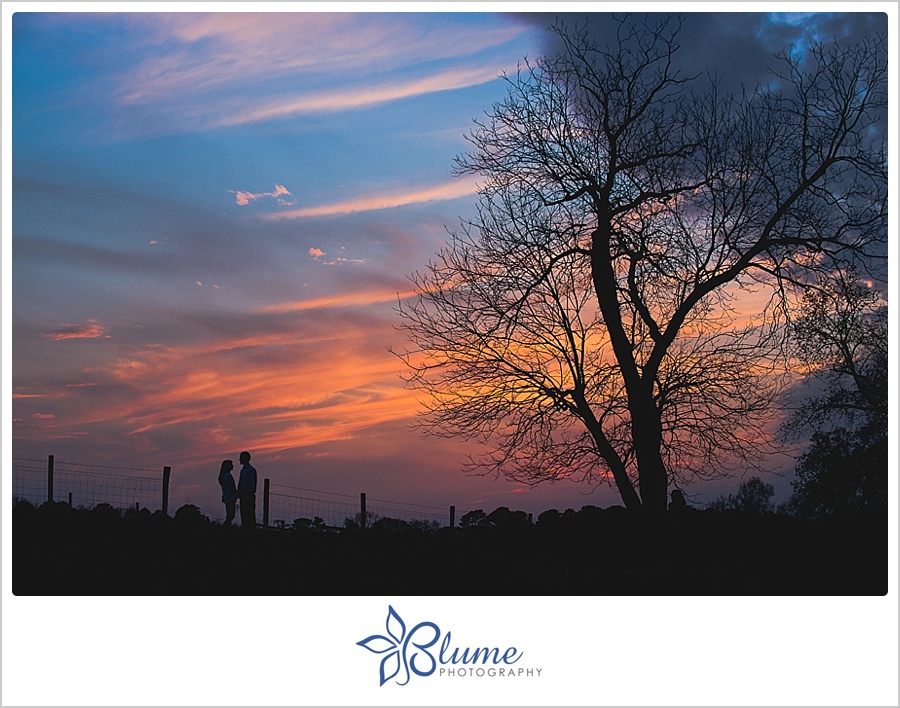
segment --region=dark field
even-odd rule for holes
[[[603,510],[591,506],[565,515],[545,514],[530,524],[521,513],[491,514],[495,524],[452,529],[421,529],[385,519],[367,530],[289,529],[248,532],[211,523],[198,513],[177,512],[174,518],[142,510],[122,513],[104,505],[92,510],[73,509],[61,503],[33,506],[22,502],[13,508],[13,590],[16,595],[520,595],[885,595],[888,589],[887,522],[885,516],[859,516],[811,521],[782,516],[692,511],[653,519],[618,508]]]

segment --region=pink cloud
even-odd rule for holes
[[[496,68],[476,67],[460,69],[456,68],[409,82],[389,84],[368,88],[326,92],[318,94],[297,96],[284,99],[277,103],[247,111],[233,113],[220,119],[216,125],[225,127],[283,118],[288,116],[343,111],[441,91],[465,88],[490,82],[499,77]]]
[[[392,208],[419,203],[456,199],[477,193],[478,185],[474,179],[458,180],[421,190],[390,193],[368,196],[332,204],[296,209],[267,215],[263,218],[270,221],[311,217],[329,216]]]
[[[290,79],[300,73],[316,76],[359,71],[376,67],[380,70],[416,65],[426,60],[466,57],[503,46],[531,29],[527,24],[507,20],[492,27],[454,31],[447,26],[452,17],[441,24],[423,23],[414,15],[381,16],[377,13],[325,13],[313,12],[272,15],[264,13],[213,13],[137,14],[134,20],[150,33],[151,49],[141,63],[123,73],[117,97],[122,104],[163,104],[187,94],[195,101],[237,83],[253,83],[274,78]],[[221,114],[221,104],[215,102],[205,113],[210,119]],[[402,42],[395,41],[398,35],[404,38]]]
[[[240,206],[245,206],[261,198],[276,198],[281,203],[286,205],[295,203],[293,200],[279,199],[279,197],[292,196],[291,192],[282,185],[276,184],[274,191],[270,192],[256,193],[240,190],[227,190],[236,196],[236,204]]]

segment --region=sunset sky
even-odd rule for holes
[[[307,488],[467,510],[503,506],[529,511],[619,503],[614,491],[567,484],[532,488],[497,479],[464,477],[459,465],[469,447],[459,440],[423,439],[409,428],[418,407],[416,393],[403,388],[401,362],[387,350],[405,345],[393,307],[412,290],[406,276],[425,266],[460,218],[474,213],[476,182],[452,175],[453,158],[468,148],[464,136],[478,116],[505,95],[501,73],[548,50],[551,16],[492,13],[122,13],[96,14],[19,12],[12,19],[12,438],[15,457],[154,469],[172,466],[172,508],[192,502],[209,514],[221,514],[215,477],[220,461],[250,449],[261,478]],[[682,38],[687,69],[718,71],[728,89],[763,81],[772,55],[791,42],[884,27],[885,15],[738,14],[689,15]],[[691,490],[708,500],[737,482]],[[787,480],[776,479],[780,497],[790,492]]]

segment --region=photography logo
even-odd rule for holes
[[[467,648],[453,647],[450,630],[443,634],[439,626],[433,622],[427,621],[420,622],[407,631],[407,625],[392,606],[388,606],[388,612],[385,624],[385,634],[373,634],[356,643],[374,654],[382,655],[379,667],[380,687],[393,679],[399,686],[407,685],[414,675],[415,677],[512,679],[539,677],[542,669],[517,666],[525,653],[512,646],[502,650],[498,647]]]

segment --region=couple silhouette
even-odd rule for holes
[[[256,518],[255,514],[256,502],[257,471],[250,463],[251,456],[249,452],[243,450],[238,458],[242,466],[240,472],[237,485],[231,472],[235,467],[232,460],[223,460],[220,469],[218,479],[222,492],[222,501],[225,505],[226,515],[224,526],[231,526],[235,516],[237,502],[240,501],[241,527],[246,530],[254,530],[256,526]]]

